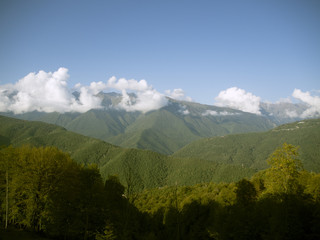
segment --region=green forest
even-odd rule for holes
[[[58,239],[218,239],[320,239],[320,175],[304,170],[299,154],[299,146],[284,143],[273,151],[266,160],[268,168],[255,173],[252,177],[229,183],[216,183],[210,182],[187,186],[183,186],[176,184],[149,189],[137,190],[137,179],[129,167],[126,176],[126,184],[122,185],[116,175],[102,177],[97,165],[76,163],[69,155],[54,147],[37,147],[27,146],[2,148],[0,152],[0,207],[1,234],[12,228],[36,233],[45,238]]]

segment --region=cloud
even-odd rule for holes
[[[107,87],[122,91],[122,99],[118,106],[120,108],[130,112],[135,111],[140,111],[145,113],[146,112],[159,109],[165,106],[168,102],[165,96],[157,91],[147,84],[145,80],[138,81],[133,79],[127,80],[123,78],[118,80],[114,77],[111,77],[107,83]],[[128,95],[128,91],[134,93],[134,97]]]
[[[69,78],[68,69],[63,67],[54,72],[39,71],[38,73],[30,73],[14,84],[0,85],[0,112],[6,112],[10,111],[16,114],[35,111],[44,112],[85,112],[91,109],[97,109],[102,108],[102,99],[97,96],[99,92],[104,91],[110,88],[116,89],[122,91],[122,100],[117,107],[130,111],[136,111],[147,112],[153,110],[159,109],[167,104],[167,100],[165,96],[149,86],[145,80],[137,81],[133,79],[127,80],[121,77],[118,81],[114,76],[110,78],[107,83],[101,82],[91,82],[89,86],[84,86],[79,83],[73,87],[79,94],[76,98],[68,88],[67,81]],[[129,96],[128,92],[134,93],[136,97]]]
[[[220,92],[218,96],[215,99],[215,105],[218,106],[223,107],[227,107],[243,111],[260,115],[261,114],[259,104],[260,106],[260,97],[258,97],[242,89],[236,87],[232,87]]]
[[[165,92],[168,97],[178,100],[187,101],[192,101],[192,98],[187,96],[185,96],[185,92],[180,88],[179,89],[175,89],[172,91],[170,90],[166,90]]]
[[[310,92],[303,92],[299,89],[294,89],[292,96],[297,99],[298,99],[307,105],[308,107],[301,115],[300,117],[305,118],[309,117],[313,117],[320,116],[320,97],[318,96],[311,96]]]
[[[233,113],[225,111],[219,112],[212,110],[206,110],[203,114],[202,112],[202,116],[210,116],[208,115],[215,116],[226,116],[237,115],[240,113]]]
[[[285,115],[291,118],[295,118],[299,116],[299,115],[296,110],[290,110],[286,109],[285,111]]]
[[[91,109],[101,107],[101,100],[94,96],[98,90],[101,90],[103,85],[101,82],[97,83],[93,82],[90,86],[80,86],[78,83],[77,87],[80,88],[80,94],[78,99],[70,92],[67,85],[67,81],[69,77],[68,69],[63,67],[54,72],[39,71],[38,73],[30,73],[14,84],[0,86],[0,98],[1,102],[0,107],[0,111],[4,112],[11,111],[16,114],[35,111],[44,112],[71,112],[75,111],[80,112],[85,112]]]
[[[184,115],[189,115],[190,113],[190,111],[186,108],[188,107],[184,105],[180,105],[179,103],[180,110],[179,108],[178,112]]]
[[[35,111],[44,112],[85,112],[91,109],[99,109],[104,107],[101,104],[102,100],[97,93],[111,89],[116,89],[122,93],[122,99],[116,107],[130,112],[137,111],[146,112],[159,109],[167,105],[168,101],[165,95],[156,90],[144,80],[136,81],[138,80],[112,77],[106,82],[92,82],[88,85],[76,84],[73,89],[77,91],[78,95],[74,96],[69,88],[67,83],[69,78],[68,69],[62,67],[54,72],[39,71],[38,73],[32,72],[13,84],[0,85],[0,112],[11,112],[18,114]],[[242,89],[233,87],[220,92],[215,99],[215,106],[227,107],[260,115],[260,98]],[[304,103],[304,108],[284,108],[283,113],[292,118],[299,117],[304,118],[320,116],[320,97],[313,95],[309,92],[303,92],[299,89],[294,89],[292,96]],[[187,97],[182,89],[178,88],[173,90],[166,90],[165,94],[174,99],[188,101],[192,101],[191,97]],[[201,115],[223,116],[232,115],[236,114],[225,111],[217,111],[207,110]],[[182,107],[179,112],[185,115],[190,113],[186,107]],[[281,104],[285,102],[289,103],[291,99],[281,100]],[[316,90],[312,93],[317,94]]]

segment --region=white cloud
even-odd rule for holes
[[[285,111],[285,115],[286,115],[291,118],[295,118],[299,116],[296,110],[290,110],[286,109]]]
[[[187,96],[185,96],[185,92],[180,88],[179,89],[175,89],[172,91],[170,90],[166,90],[165,92],[168,97],[178,100],[187,101],[192,101],[192,98]]]
[[[190,111],[187,109],[184,110],[180,112],[184,115],[186,115],[190,114]]]
[[[237,115],[240,113],[233,113],[225,111],[219,112],[212,110],[206,110],[203,114],[202,112],[202,116],[210,116],[208,115],[215,116],[228,116],[233,115]]]
[[[137,111],[146,112],[159,109],[166,105],[167,105],[167,100],[164,95],[158,92],[150,86],[149,86],[145,80],[138,81],[133,79],[129,80],[122,78],[117,81],[116,77],[112,77],[108,80],[107,87],[112,88],[122,91],[122,99],[118,106],[119,107],[127,111]],[[128,91],[135,93],[135,98],[129,96]]]
[[[153,110],[159,109],[167,104],[167,100],[165,96],[149,86],[145,80],[137,81],[133,79],[127,80],[123,78],[118,80],[114,77],[110,78],[107,83],[101,82],[93,82],[88,86],[84,86],[79,83],[73,87],[80,93],[76,98],[68,88],[67,81],[69,77],[67,68],[60,68],[54,72],[48,72],[40,71],[37,73],[30,73],[15,84],[0,85],[0,111],[4,112],[11,111],[17,114],[34,111],[45,112],[85,112],[92,109],[102,108],[101,103],[102,100],[96,95],[100,92],[110,88],[116,89],[122,91],[123,98],[117,107],[130,111],[136,111],[147,112]],[[135,93],[136,98],[129,97],[127,90]]]
[[[74,102],[72,106],[73,111],[84,112],[85,112],[91,109],[98,109],[102,107],[101,104],[101,100],[100,98],[96,96],[99,92],[103,91],[107,88],[106,84],[100,81],[101,82],[91,82],[89,86],[82,86],[80,83],[76,84],[75,88],[76,88],[80,95],[79,94],[78,102]]]
[[[320,97],[318,96],[311,96],[310,92],[303,92],[299,89],[294,89],[292,96],[297,99],[308,105],[308,109],[304,111],[301,115],[302,118],[320,116]]]
[[[137,111],[146,112],[159,109],[168,104],[168,101],[164,94],[158,92],[144,80],[137,81],[137,80],[112,77],[106,82],[92,82],[87,87],[77,83],[74,88],[78,91],[79,95],[75,97],[69,88],[67,82],[69,78],[68,69],[63,67],[54,72],[39,71],[38,73],[30,73],[18,81],[14,84],[0,85],[0,112],[6,112],[11,111],[16,114],[34,111],[47,112],[85,112],[91,109],[97,109],[102,108],[101,103],[102,99],[97,94],[108,89],[116,89],[122,93],[122,99],[117,107],[128,111]],[[215,99],[215,105],[222,107],[227,107],[256,114],[261,114],[260,109],[260,98],[240,88],[234,87],[220,92]],[[313,95],[309,92],[303,92],[299,89],[295,89],[291,96],[298,99],[306,105],[308,109],[299,111],[295,109],[284,109],[283,113],[292,118],[297,117],[303,118],[320,116],[320,97]],[[182,89],[166,90],[165,92],[168,96],[175,99],[189,101],[193,100],[189,97],[185,96],[185,92]],[[225,111],[217,111],[207,110],[202,115],[224,116],[238,114]],[[186,107],[182,107],[180,113],[185,115],[190,113]],[[290,102],[290,99],[283,99],[279,103]]]
[[[40,71],[37,73],[30,73],[13,85],[6,85],[0,86],[0,98],[1,102],[0,107],[0,111],[6,112],[7,111],[11,111],[16,114],[34,111],[47,112],[73,112],[71,111],[84,112],[94,108],[101,108],[101,100],[94,96],[97,92],[103,88],[103,84],[101,82],[97,83],[93,82],[90,86],[85,86],[77,85],[80,90],[79,100],[76,99],[68,89],[67,82],[69,77],[67,68],[60,68],[55,72],[48,72]]]
[[[126,90],[138,91],[141,92],[146,91],[152,89],[152,87],[150,86],[148,86],[147,82],[144,80],[142,80],[138,81],[133,79],[127,80],[123,78],[121,78],[117,81],[116,77],[114,76],[108,80],[107,86],[110,88],[112,88],[123,91],[121,90],[125,89]]]
[[[235,87],[233,87],[226,90],[220,92],[218,96],[215,99],[216,103],[214,104],[217,106],[223,107],[227,107],[240,110],[246,112],[257,114],[261,115],[259,104],[260,106],[260,97],[258,97],[242,89]]]
[[[186,115],[190,114],[190,111],[186,108],[188,107],[184,105],[180,105],[180,110],[179,108],[178,112],[184,115]]]

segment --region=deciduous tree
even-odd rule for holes
[[[302,170],[302,164],[299,158],[298,147],[294,146],[290,144],[284,143],[282,147],[280,147],[273,152],[267,161],[270,166],[266,173],[266,183],[267,191],[273,193],[283,193],[287,194],[296,193],[300,190],[300,185],[298,180],[300,173]]]

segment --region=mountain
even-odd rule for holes
[[[203,182],[229,182],[236,181],[244,177],[249,177],[256,172],[252,169],[233,165],[217,163],[205,160],[186,158],[176,158],[169,156],[146,150],[132,149],[126,149],[109,144],[100,140],[88,137],[68,131],[64,128],[51,124],[16,119],[0,116],[0,145],[8,145],[19,146],[23,145],[42,146],[54,146],[70,154],[73,159],[80,163],[87,164],[96,163],[100,168],[101,173],[105,178],[111,174],[117,174],[124,185],[131,179],[137,190],[141,190],[145,188],[153,188],[168,185],[190,185]]]
[[[289,102],[269,103],[262,103],[264,102],[260,103],[260,110],[263,116],[267,117],[269,119],[273,122],[278,125],[297,121],[304,119],[301,117],[304,111],[307,110],[307,106],[304,104],[294,104]]]
[[[116,106],[121,100],[121,95],[117,93],[99,93],[98,96],[102,99],[103,109],[93,109],[84,113],[56,113],[34,112],[15,115],[11,113],[2,113],[2,115],[28,120],[41,121],[58,125],[63,127],[71,131],[103,140],[122,147],[145,149],[151,150],[165,154],[171,154],[191,142],[204,137],[211,137],[239,133],[264,131],[275,127],[274,123],[266,117],[231,109],[183,101],[179,101],[168,98],[168,104],[163,108],[145,113],[137,112],[129,112],[120,109]],[[134,99],[136,95],[132,94],[129,96]]]
[[[64,128],[55,125],[39,122],[21,120],[0,116],[0,145],[11,145],[15,146],[30,145],[38,147],[43,146],[54,146],[71,155],[77,162],[86,164],[95,163],[99,165],[103,165],[122,151],[122,149],[111,144],[92,138],[87,137],[68,131]]]
[[[310,120],[305,120],[279,126],[269,131],[260,133],[252,133],[232,135],[223,136],[203,139],[193,142],[173,154],[174,157],[181,157],[198,158],[219,163],[237,164],[246,167],[258,169],[264,169],[268,167],[266,161],[268,157],[276,148],[281,146],[284,142],[298,146],[300,146],[300,158],[305,168],[310,171],[320,172],[320,119],[314,119]]]

